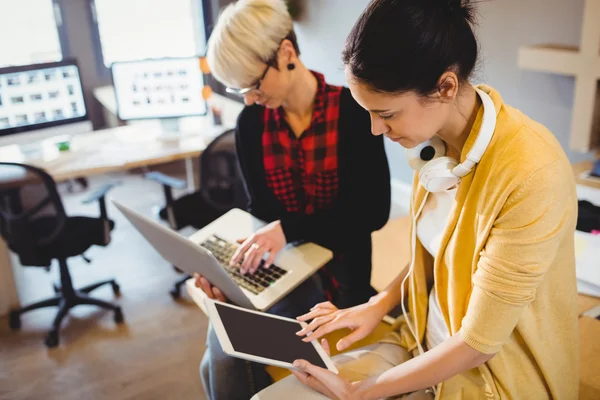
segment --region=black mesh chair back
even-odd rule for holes
[[[235,144],[235,130],[230,130],[225,132],[213,140],[202,154],[200,162],[200,191],[204,199],[209,204],[217,210],[227,211],[233,208],[245,208],[247,204],[248,200],[242,176],[237,159]]]
[[[41,169],[32,166],[15,163],[0,162],[0,233],[4,238],[12,251],[18,254],[23,265],[50,266],[51,259],[36,250],[51,243],[60,235],[65,225],[67,218],[54,181],[51,176]]]
[[[233,208],[247,209],[248,198],[242,174],[238,162],[235,143],[235,130],[229,130],[216,137],[207,147],[200,157],[200,187],[198,191],[173,201],[170,187],[167,180],[162,180],[167,199],[167,205],[161,212],[161,218],[167,220],[172,228],[178,230],[185,226],[190,225],[197,229],[201,229]],[[173,298],[179,298],[181,286],[189,279],[189,274],[177,281],[170,293]],[[174,266],[176,270],[181,271]]]
[[[106,185],[91,196],[86,202],[96,201],[100,203],[101,217],[67,216],[53,178],[43,170],[32,166],[15,163],[0,162],[0,233],[12,251],[18,255],[22,266],[50,267],[54,258],[58,261],[60,277],[60,285],[54,285],[56,296],[10,311],[9,321],[10,328],[17,331],[21,326],[21,315],[36,309],[57,306],[58,310],[45,342],[48,347],[56,347],[59,342],[59,330],[61,323],[70,309],[78,305],[93,305],[114,311],[115,322],[119,323],[123,322],[123,315],[119,306],[89,296],[90,292],[104,285],[111,285],[115,294],[119,293],[119,287],[114,279],[98,282],[79,289],[74,288],[67,262],[68,257],[80,255],[93,245],[106,245],[110,240],[110,232],[115,224],[107,218],[104,196],[113,185]],[[85,261],[91,261],[84,256]]]

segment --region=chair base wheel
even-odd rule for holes
[[[124,317],[122,311],[122,310],[120,307],[116,309],[114,313],[114,319],[115,323],[120,324],[124,322]]]
[[[18,330],[21,328],[21,324],[20,313],[19,313],[15,311],[11,311],[9,318],[9,325],[11,330],[16,331],[14,330]]]
[[[45,345],[49,348],[54,348],[58,346],[59,342],[59,340],[58,331],[50,331],[45,340]]]

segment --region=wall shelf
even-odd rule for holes
[[[520,48],[518,62],[519,68],[543,72],[571,76],[576,79],[571,126],[570,147],[574,150],[585,152],[600,147],[600,4],[600,0],[586,0],[582,25],[581,44],[580,48],[548,44],[544,45],[524,46]]]

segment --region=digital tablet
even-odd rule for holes
[[[302,337],[295,334],[307,325],[296,320],[251,310],[213,300],[207,298],[206,305],[208,314],[223,351],[230,356],[269,365],[298,370],[291,364],[298,359],[304,359],[315,365],[329,370],[337,374],[338,372],[334,364],[317,340],[307,343],[302,341]]]

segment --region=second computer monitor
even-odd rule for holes
[[[91,131],[78,65],[74,60],[66,60],[58,62],[30,65],[6,67],[0,69],[0,145],[16,143],[28,143],[50,135],[68,133],[78,133],[83,130]]]
[[[176,118],[203,115],[207,114],[207,105],[202,96],[202,90],[204,86],[204,78],[201,70],[199,57],[190,57],[188,58],[175,58],[153,59],[113,63],[111,67],[119,118],[123,120]]]

